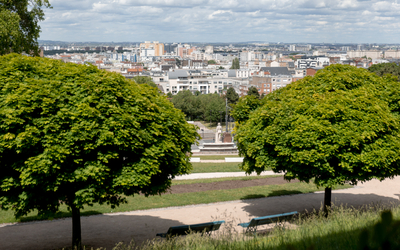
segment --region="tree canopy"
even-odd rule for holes
[[[214,60],[208,60],[208,64],[216,64],[218,63]]]
[[[399,99],[400,85],[392,76],[380,77],[363,69],[358,69],[352,66],[332,65],[320,71],[313,77],[307,77],[269,94],[257,104],[253,101],[249,105],[247,99],[240,100],[232,114],[237,122],[236,131],[239,153],[245,157],[241,168],[248,173],[255,172],[260,173],[269,167],[276,172],[285,172],[285,179],[289,180],[296,179],[307,182],[312,181],[319,186],[325,186],[327,195],[333,186],[347,182],[354,184],[376,178],[381,180],[388,177],[392,177],[400,173],[400,151]],[[243,112],[246,108],[251,111],[247,118]],[[325,199],[325,205],[330,206],[330,200]]]
[[[260,95],[257,88],[253,86],[251,86],[248,90],[247,95],[251,95],[257,98],[260,98]]]
[[[133,78],[133,79],[136,83],[141,84],[148,84],[149,86],[157,88],[157,85],[155,84],[150,76],[136,76],[134,77]]]
[[[369,67],[368,70],[375,73],[379,76],[383,76],[387,74],[390,74],[396,76],[400,81],[400,66],[397,64],[393,62],[394,63],[385,63],[375,64]]]
[[[226,96],[228,103],[229,104],[236,104],[239,99],[239,96],[234,89],[235,88],[229,87],[231,88],[228,88]]]
[[[118,74],[99,70],[93,65],[80,65],[42,58],[10,54],[0,58],[0,117],[1,121],[0,128],[0,205],[1,209],[13,209],[17,217],[25,215],[31,211],[36,210],[41,214],[48,212],[56,212],[64,202],[71,210],[73,218],[73,242],[75,246],[80,245],[80,224],[79,209],[96,203],[109,204],[113,207],[125,202],[124,196],[131,196],[137,194],[152,195],[161,194],[167,190],[175,176],[188,173],[191,168],[190,159],[191,146],[197,139],[196,127],[185,122],[183,113],[175,108],[168,100],[155,89],[145,84],[137,84]]]
[[[232,65],[230,69],[240,69],[240,65],[239,58],[234,58],[232,62]]]
[[[221,112],[224,116],[226,111],[225,106],[225,101],[220,95],[216,93],[212,94],[207,94],[193,95],[189,89],[185,91],[181,91],[172,97],[172,102],[176,108],[181,110],[186,115],[187,119],[193,120],[200,119],[205,121],[209,121],[216,122],[220,120]]]
[[[44,13],[42,8],[52,8],[48,0],[0,0],[0,55],[4,55],[12,52],[19,53],[25,52],[30,54],[39,55],[39,51],[37,39],[39,38],[40,28],[38,22],[44,20]]]

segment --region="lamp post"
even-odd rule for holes
[[[222,115],[223,111],[219,111],[220,113],[220,123],[222,126]]]
[[[226,113],[225,117],[226,125],[226,132],[228,132],[228,111],[227,98],[226,99]]]

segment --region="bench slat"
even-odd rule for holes
[[[272,223],[292,216],[298,213],[299,212],[296,211],[287,213],[272,215],[261,217],[253,218],[250,222],[237,224],[243,227],[243,228],[247,228],[256,227],[259,225],[263,225]]]
[[[167,233],[160,233],[155,236],[166,237],[176,235],[184,235],[189,234],[187,233],[191,231],[194,232],[201,232],[201,233],[214,231],[219,229],[220,227],[225,221],[216,221],[212,222],[198,224],[186,225],[170,227]]]

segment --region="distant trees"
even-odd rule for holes
[[[221,115],[225,115],[226,110],[225,107],[225,99],[216,93],[212,94],[207,94],[193,95],[189,89],[185,91],[181,91],[177,94],[172,97],[172,102],[175,108],[180,109],[186,116],[187,120],[193,120],[200,119],[200,120],[216,122],[220,120]]]
[[[214,60],[210,60],[209,59],[208,64],[216,64],[218,63]]]
[[[231,88],[228,88],[226,95],[227,100],[228,104],[236,104],[239,99],[239,96],[234,89],[235,88],[229,87]]]
[[[253,86],[251,86],[248,90],[247,95],[251,95],[257,98],[260,98],[260,95],[257,88]]]
[[[146,84],[152,87],[158,88],[157,87],[157,85],[155,84],[150,76],[137,76],[133,77],[133,79],[136,83],[141,84]]]
[[[35,55],[39,55],[39,51],[37,39],[39,38],[40,28],[38,22],[44,20],[44,13],[42,8],[52,8],[48,0],[19,0],[15,1],[5,0],[0,0],[0,55],[4,55],[10,53],[21,53],[23,52]]]
[[[232,62],[232,65],[230,69],[240,69],[240,65],[239,58],[234,58]]]
[[[375,64],[369,67],[368,70],[371,72],[375,73],[379,76],[383,76],[388,74],[392,74],[392,75],[397,77],[400,81],[400,66],[397,64],[393,62],[394,63],[385,63]]]

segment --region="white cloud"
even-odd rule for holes
[[[246,1],[234,0],[82,0],[51,0],[54,9],[45,9],[46,20],[40,23],[42,28],[41,39],[76,41],[131,41],[158,40],[167,42],[174,41],[191,41],[228,42],[257,40],[291,42],[330,42],[326,39],[339,42],[397,42],[392,34],[395,28],[399,26],[400,20],[400,4],[395,0],[372,0],[368,1],[356,0],[339,0],[335,1],[325,0],[250,0]]]

